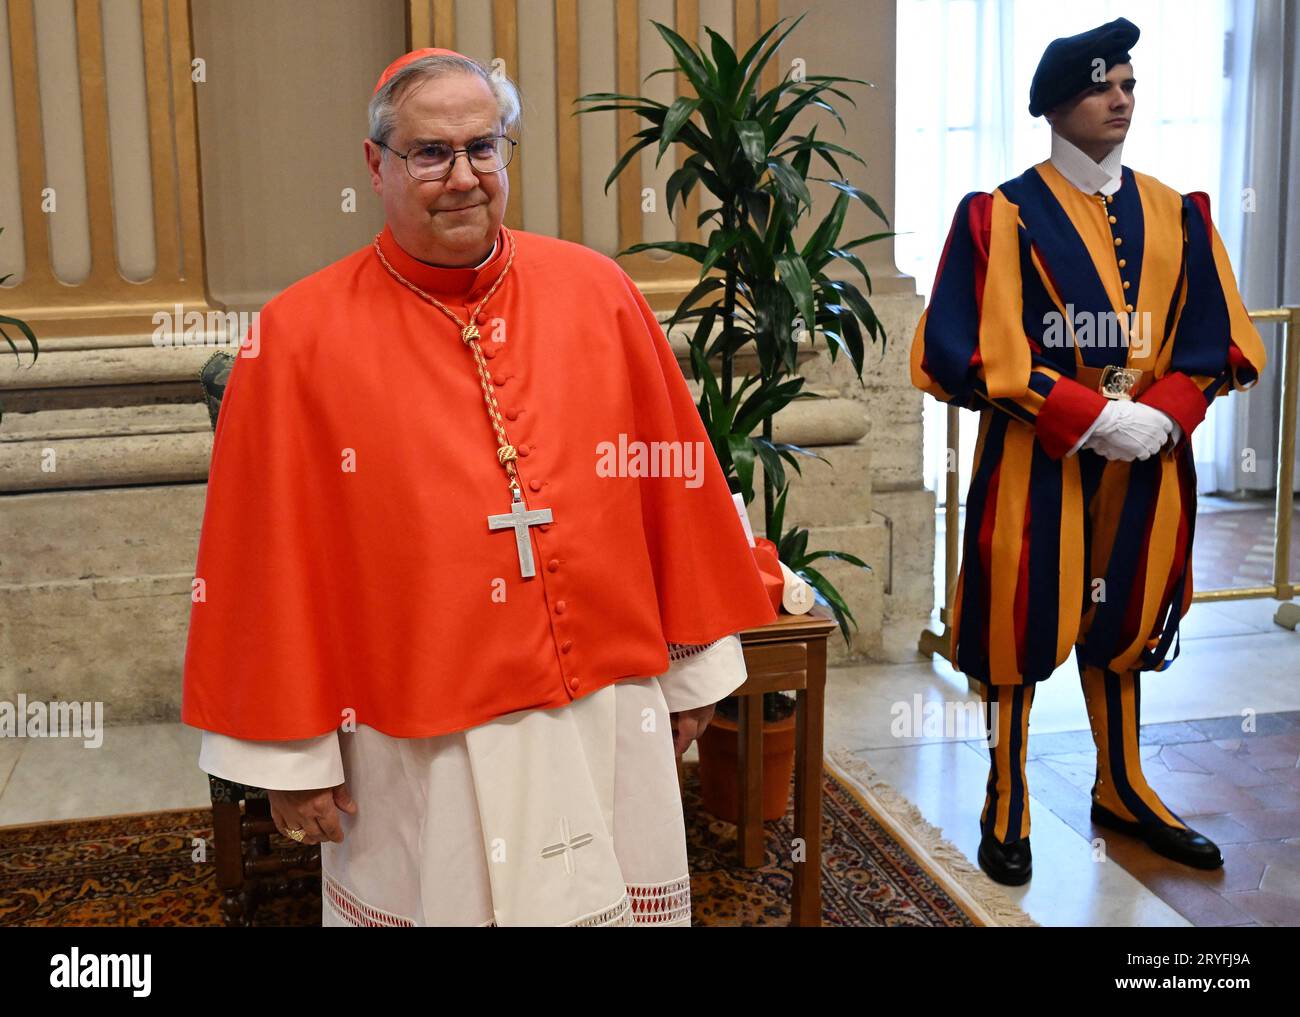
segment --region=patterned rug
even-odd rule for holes
[[[219,894],[210,862],[195,860],[201,837],[211,852],[211,815],[207,809],[151,813],[0,829],[0,926],[222,926]],[[822,883],[825,926],[916,926],[1033,925],[1026,915],[861,761],[840,751],[828,758],[824,786]],[[695,763],[687,764],[684,791],[695,925],[788,925],[792,869],[793,808],[781,822],[766,824],[766,859],[762,867],[747,870],[735,863],[736,827],[707,814],[700,805]],[[307,926],[321,923],[319,891],[270,901],[260,908],[254,924],[265,926]]]

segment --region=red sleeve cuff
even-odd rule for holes
[[[1203,419],[1207,410],[1205,394],[1186,373],[1174,371],[1157,380],[1139,397],[1137,401],[1164,412],[1174,419],[1182,429],[1185,440],[1189,439],[1194,429]]]
[[[1039,411],[1036,420],[1036,434],[1046,453],[1053,459],[1061,459],[1070,451],[1105,407],[1107,398],[1065,375],[1057,379]]]

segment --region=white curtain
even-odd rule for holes
[[[897,105],[897,248],[899,269],[915,277],[919,292],[928,295],[954,210],[962,195],[974,190],[988,191],[1050,155],[1050,132],[1044,120],[1027,114],[1029,85],[1044,48],[1054,38],[1083,31],[1123,15],[1134,22],[1143,34],[1132,50],[1137,87],[1134,119],[1123,157],[1124,164],[1155,176],[1180,191],[1207,191],[1217,220],[1220,216],[1226,117],[1230,96],[1227,68],[1246,76],[1250,60],[1225,65],[1225,42],[1238,0],[1096,0],[1087,4],[1049,0],[899,0]],[[925,400],[925,483],[943,499],[945,405]],[[1223,407],[1215,407],[1193,437],[1201,490],[1218,490],[1222,478],[1215,462]],[[960,465],[963,492],[974,447],[975,413],[963,411]]]
[[[1238,268],[1242,293],[1248,307],[1258,308],[1300,303],[1300,91],[1300,14],[1293,0],[1232,0],[1232,26],[1228,50],[1231,69],[1249,69],[1249,74],[1231,74],[1225,123],[1223,189],[1226,199],[1216,216],[1224,241]],[[1280,326],[1259,326],[1269,360],[1264,376],[1245,398],[1236,395],[1216,407],[1223,421],[1212,453],[1220,490],[1274,491],[1276,485],[1281,363]],[[1255,450],[1254,470],[1244,468],[1242,449]],[[1300,491],[1300,448],[1295,471],[1296,489]]]

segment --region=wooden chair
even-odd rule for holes
[[[279,833],[272,820],[266,791],[209,775],[214,831],[214,865],[218,887],[222,893],[221,909],[226,926],[251,926],[259,905],[275,897],[308,895],[320,888],[320,845],[296,844]]]
[[[308,894],[320,886],[320,845],[296,844],[279,833],[272,820],[266,789],[251,787],[209,774],[214,830],[214,865],[218,886],[223,895],[221,909],[227,926],[248,926],[252,923],[259,905],[276,896]],[[212,426],[215,430],[220,404],[234,359],[232,354],[218,351],[206,361],[199,374]]]

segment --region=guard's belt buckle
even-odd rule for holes
[[[1140,380],[1143,373],[1139,370],[1111,365],[1107,365],[1103,369],[1099,383],[1099,391],[1105,398],[1131,400],[1133,390]]]

